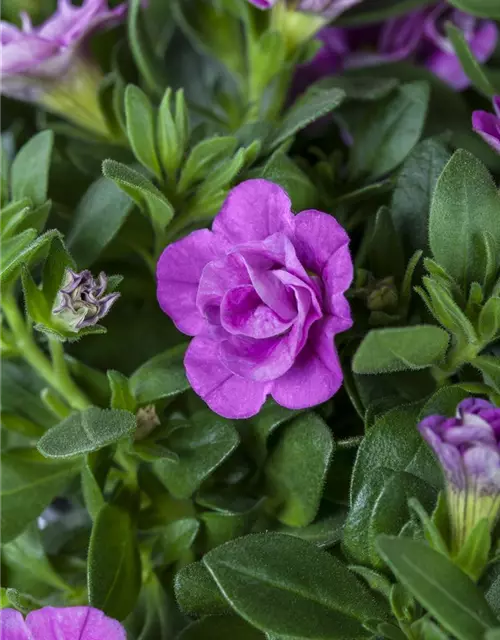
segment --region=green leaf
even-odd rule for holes
[[[122,509],[112,505],[106,504],[100,511],[94,523],[90,539],[88,557],[88,582],[89,604],[101,610],[110,617],[122,620],[132,611],[139,593],[141,582],[141,566],[139,553],[137,545],[135,528],[130,514]]]
[[[436,492],[427,482],[412,474],[402,471],[396,471],[379,466],[370,472],[361,488],[353,499],[347,520],[344,527],[343,547],[348,556],[358,563],[378,569],[382,569],[384,564],[378,553],[376,543],[378,536],[382,533],[399,534],[410,518],[408,503],[409,498],[416,497],[429,508],[435,499]]]
[[[85,506],[91,517],[94,521],[99,512],[104,505],[105,501],[100,487],[88,458],[87,459],[82,467],[81,478],[81,483]]]
[[[429,4],[428,0],[365,0],[361,5],[350,8],[338,19],[338,24],[343,26],[346,25],[353,26],[382,21],[388,18],[399,15],[404,14],[412,9]]]
[[[231,136],[225,136],[223,137],[214,137],[205,139],[200,142],[192,149],[181,171],[177,187],[179,193],[183,193],[196,182],[204,178],[209,169],[210,169],[227,157],[232,156],[237,146],[238,142],[236,138]]]
[[[450,0],[450,4],[464,11],[477,16],[496,19],[500,19],[500,9],[496,0]]]
[[[18,236],[12,238],[1,244],[0,259],[0,283],[2,287],[6,287],[14,281],[19,275],[22,265],[31,266],[35,264],[45,256],[51,243],[54,238],[60,238],[61,234],[56,230],[51,230],[37,237],[37,233],[34,229],[25,231]]]
[[[51,310],[42,292],[37,286],[27,268],[23,265],[22,272],[22,283],[27,315],[36,323],[48,323],[50,320]]]
[[[156,150],[156,138],[154,112],[151,104],[145,93],[137,86],[130,84],[125,91],[125,108],[127,133],[134,155],[145,168],[150,170],[161,182],[162,179],[162,173]]]
[[[398,86],[395,91],[386,98],[369,107],[369,117],[358,118],[353,133],[354,140],[349,161],[349,172],[353,180],[365,179],[371,181],[381,177],[393,170],[404,160],[418,141],[422,133],[426,117],[430,93],[429,86],[424,82],[414,82]],[[349,124],[349,110],[342,114]]]
[[[430,325],[418,325],[409,327],[380,329],[370,331],[365,337],[359,347],[353,359],[353,371],[358,374],[371,374],[423,369],[442,362],[448,349],[449,337],[447,332],[438,327]]]
[[[129,197],[111,181],[101,177],[91,185],[78,204],[74,213],[72,226],[66,238],[67,246],[79,267],[87,267],[93,263],[118,232],[133,208],[133,204]]]
[[[191,423],[186,423],[173,431],[166,441],[167,447],[179,456],[178,462],[163,458],[154,463],[155,472],[175,498],[189,498],[199,486],[232,452],[238,444],[239,440],[237,432],[229,422],[210,412],[201,412],[193,415]]]
[[[143,7],[140,0],[131,0],[128,12],[128,19],[127,23],[128,35],[128,41],[133,57],[142,77],[151,91],[160,96],[166,84],[163,59],[159,59],[154,50],[154,45],[148,36],[144,22]]]
[[[288,194],[292,203],[292,206],[295,211],[301,211],[314,206],[318,198],[316,189],[309,178],[297,165],[289,156],[279,150],[277,150],[270,158],[262,169],[257,172],[258,177],[274,182],[282,187]]]
[[[7,600],[3,608],[11,606],[13,607],[25,615],[32,611],[43,607],[43,603],[27,594],[21,592],[16,589],[8,588],[4,590]]]
[[[484,375],[486,383],[490,385],[500,394],[500,362],[498,357],[494,356],[480,356],[471,361],[471,364],[479,369]]]
[[[1,486],[2,510],[1,514],[2,542],[5,543],[19,535],[31,521],[35,519],[64,488],[67,484],[79,471],[79,464],[74,462],[56,463],[46,460],[37,451],[30,449],[17,449],[4,452],[1,457]]]
[[[47,558],[40,537],[40,533],[35,523],[34,523],[13,540],[2,546],[2,562],[6,565],[8,569],[14,565],[29,573],[34,577],[55,589],[64,591],[68,590],[68,586],[55,570]]]
[[[396,230],[389,210],[386,206],[382,206],[377,212],[373,229],[368,256],[371,270],[374,275],[378,278],[389,276],[394,276],[399,284],[402,281],[405,269],[405,263],[403,249],[400,237]]]
[[[438,140],[430,138],[417,144],[405,161],[398,175],[392,198],[391,212],[395,228],[405,247],[408,254],[418,250],[428,251],[428,222],[431,199],[438,179],[450,157],[450,153],[444,145]]]
[[[237,616],[208,616],[192,623],[182,631],[177,640],[265,640],[265,635],[253,627]]]
[[[346,94],[341,88],[323,89],[316,87],[312,87],[293,103],[293,105],[286,113],[281,124],[274,132],[270,140],[266,141],[266,149],[273,149],[277,147],[283,142],[316,120],[336,109],[343,101]]]
[[[130,387],[128,378],[119,372],[112,370],[107,370],[107,376],[111,392],[111,409],[123,409],[133,413],[136,408],[136,401]]]
[[[196,518],[183,518],[175,521],[167,525],[164,529],[161,537],[162,553],[162,563],[167,565],[182,559],[185,554],[189,551],[195,540],[200,529],[200,524]]]
[[[88,409],[73,414],[47,431],[38,443],[38,449],[45,457],[54,458],[67,458],[98,450],[107,445],[129,436],[133,433],[136,427],[136,420],[134,415],[128,411],[113,409],[100,409],[93,406]]]
[[[183,568],[176,574],[174,582],[174,587],[176,598],[180,608],[185,614],[195,616],[215,614],[228,614],[231,610],[212,577],[203,563],[200,561],[191,563]]]
[[[146,404],[181,393],[190,387],[186,377],[183,361],[187,345],[181,344],[153,357],[133,373],[129,380],[130,388],[136,399],[138,404]]]
[[[442,474],[429,447],[423,439],[417,428],[421,411],[421,403],[415,403],[396,407],[383,414],[368,431],[359,448],[353,472],[351,484],[351,501],[355,500],[372,471],[380,466],[396,471],[403,471],[415,476],[437,488],[442,486]],[[461,392],[460,399],[466,397],[465,393]]]
[[[431,207],[429,226],[429,241],[435,259],[466,292],[470,283],[483,281],[487,258],[480,242],[483,233],[490,233],[496,242],[497,268],[500,262],[500,199],[495,184],[487,170],[480,161],[466,151],[458,150],[447,164],[437,183]]]
[[[311,523],[315,518],[321,499],[326,476],[334,450],[334,441],[329,428],[319,416],[312,412],[308,412],[292,420],[280,433],[280,438],[266,464],[265,469],[267,491],[276,512],[276,516],[281,522],[290,526],[302,527]]]
[[[162,99],[158,112],[157,127],[157,139],[160,159],[164,170],[169,179],[175,179],[176,174],[181,162],[185,149],[184,147],[187,140],[181,138],[182,132],[178,131],[174,116],[171,107],[171,99],[172,93],[170,88],[167,88]],[[182,89],[176,95],[176,103],[178,96],[183,96]]]
[[[343,507],[338,506],[333,514],[319,519],[305,527],[291,527],[283,526],[278,529],[279,532],[298,537],[316,545],[321,548],[328,548],[341,541],[342,537],[343,529],[347,514],[347,509]]]
[[[495,627],[498,622],[479,589],[475,585],[464,573],[443,555],[433,550],[424,543],[406,538],[396,538],[389,536],[380,536],[377,544],[380,552],[396,576],[430,614],[448,631],[456,636],[458,640],[478,640],[487,629]]]
[[[275,403],[272,399],[268,399],[257,415],[240,424],[245,425],[245,428],[241,429],[242,437],[246,448],[250,450],[258,463],[260,463],[267,457],[267,441],[269,437],[279,426],[297,415],[297,412],[285,408]]]
[[[19,200],[25,197],[30,198],[35,205],[43,205],[47,199],[47,195],[50,164],[54,135],[52,131],[47,130],[34,135],[21,149],[15,158],[11,170],[11,187],[13,200]]]
[[[51,310],[56,298],[57,294],[62,285],[65,273],[67,268],[75,269],[75,263],[66,248],[63,241],[60,237],[56,237],[52,241],[48,255],[43,268],[42,287],[43,294]]]
[[[471,82],[474,87],[488,97],[492,99],[496,92],[481,65],[472,52],[462,30],[450,22],[445,25],[447,35],[452,44],[463,70]]]
[[[250,532],[259,515],[262,505],[267,498],[261,498],[263,499],[253,504],[251,508],[238,512],[226,512],[208,511],[201,514],[201,518],[204,524],[204,545],[207,550],[214,548],[228,541],[246,534]]]
[[[123,192],[127,194],[133,199],[143,212],[148,213],[153,221],[163,229],[167,227],[174,215],[174,211],[170,203],[160,190],[155,187],[153,183],[141,174],[133,169],[121,163],[111,160],[105,160],[102,167],[104,176],[108,178],[117,184]]]
[[[480,312],[478,325],[479,333],[483,343],[493,342],[500,334],[500,297],[490,297]]]
[[[226,543],[204,556],[203,561],[234,610],[258,629],[275,634],[304,638],[332,640],[337,639],[361,638],[368,635],[361,625],[370,618],[384,618],[384,609],[341,561],[305,541],[286,535],[273,533],[251,535]]]

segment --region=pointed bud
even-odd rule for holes
[[[108,282],[105,273],[101,272],[98,278],[94,279],[87,269],[78,274],[67,268],[63,285],[59,291],[56,300],[56,305],[53,309],[52,313],[59,316],[72,331],[77,332],[81,329],[95,325],[108,313],[111,307],[121,294],[111,293],[105,294]]]

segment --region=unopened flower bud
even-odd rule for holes
[[[482,399],[469,398],[458,404],[456,417],[448,418],[437,415],[427,417],[419,425],[419,431],[435,452],[443,469],[446,481],[446,492],[451,522],[452,548],[455,552],[461,548],[478,522],[487,518],[491,531],[496,523],[500,512],[500,409]]]
[[[107,283],[107,278],[103,271],[95,280],[89,270],[85,270],[80,273],[76,273],[70,269],[67,269],[63,285],[58,293],[55,306],[52,312],[60,318],[72,331],[77,332],[81,329],[95,325],[108,313],[111,307],[120,295],[119,293],[106,293]]]

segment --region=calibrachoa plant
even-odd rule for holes
[[[359,640],[499,640],[500,631],[500,6],[497,0],[296,0],[102,0],[7,0],[0,32],[2,113],[0,203],[1,638],[7,640]]]

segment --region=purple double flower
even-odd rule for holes
[[[493,21],[478,18],[451,7],[444,1],[428,8],[417,10],[376,25],[351,28],[327,27],[319,32],[318,37],[323,43],[323,47],[312,61],[299,68],[299,85],[304,86],[320,78],[345,70],[367,67],[404,60],[410,60],[428,69],[457,91],[465,90],[470,83],[454,51],[452,44],[446,35],[445,28],[446,23],[450,22],[460,29],[472,52],[478,61],[482,63],[488,60],[495,48],[498,38],[498,28]]]
[[[30,612],[24,620],[21,612],[8,608],[0,611],[0,637],[4,640],[85,640],[126,640],[126,632],[122,625],[117,621],[106,616],[102,611],[85,606],[62,608],[46,607]]]
[[[460,549],[477,523],[484,518],[488,520],[491,530],[497,521],[500,509],[500,409],[485,400],[474,398],[469,398],[458,404],[456,417],[450,418],[438,415],[429,416],[420,423],[419,430],[437,456],[445,475],[447,496],[452,528],[452,540],[455,551]]]

